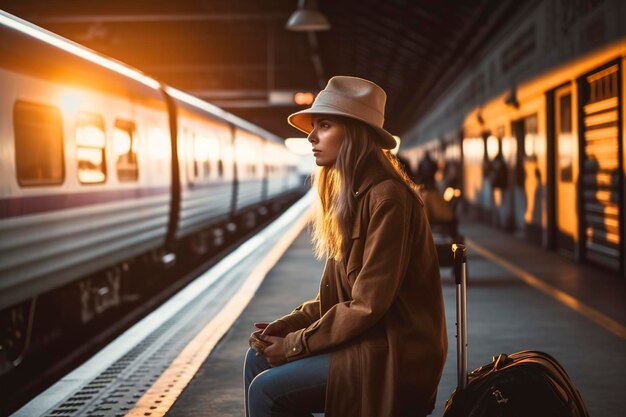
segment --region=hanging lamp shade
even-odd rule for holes
[[[287,30],[298,31],[322,31],[329,30],[331,27],[325,16],[320,12],[316,10],[301,8],[299,8],[292,13],[287,22],[285,27]]]

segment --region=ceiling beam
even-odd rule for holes
[[[238,100],[209,100],[207,97],[199,96],[202,99],[209,101],[213,104],[221,108],[226,109],[243,109],[247,108],[251,109],[283,107],[284,108],[296,108],[296,105],[293,103],[273,103],[267,100],[244,99]]]
[[[267,90],[248,89],[234,90],[201,89],[192,89],[187,92],[195,96],[201,97],[209,100],[232,99],[242,99],[240,98],[250,99],[254,98],[259,99],[267,99],[268,94]]]
[[[221,71],[267,71],[268,69],[267,64],[234,63],[236,64],[212,64],[190,65],[181,64],[161,65],[145,65],[137,64],[143,71],[151,73],[185,73]],[[274,70],[296,70],[298,69],[292,66],[280,65],[282,66],[274,66]]]
[[[41,16],[33,15],[28,18],[39,23],[70,24],[99,23],[143,23],[176,22],[213,21],[262,21],[283,19],[286,20],[289,16],[285,13],[267,13],[261,14],[243,13],[228,13],[222,14],[207,13],[203,14],[103,14],[77,15]]]

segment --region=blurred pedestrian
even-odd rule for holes
[[[422,184],[425,189],[435,189],[436,187],[435,177],[438,169],[437,162],[431,157],[430,151],[426,151],[423,158],[420,162],[418,166],[417,173],[417,181]]]
[[[250,349],[246,355],[244,373],[246,416],[307,416],[322,411],[328,417],[413,417],[426,415],[433,410],[437,388],[447,353],[446,326],[437,256],[422,201],[415,186],[388,150],[396,146],[392,135],[383,129],[385,93],[377,84],[359,78],[338,76],[331,79],[310,108],[291,115],[289,123],[307,133],[317,165],[322,168],[315,182],[321,205],[313,226],[313,242],[317,256],[326,260],[317,297],[302,304],[289,314],[270,323],[254,323],[258,330],[251,335],[250,342],[257,350]]]
[[[498,153],[491,162],[491,167],[490,174],[489,178],[494,189],[498,188],[503,189],[507,187],[508,183],[508,170],[506,162],[500,145],[498,149]]]

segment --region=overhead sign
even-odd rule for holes
[[[304,91],[288,90],[274,90],[269,92],[268,97],[268,101],[270,105],[308,105],[312,104],[315,97],[314,93],[310,91],[302,90]]]

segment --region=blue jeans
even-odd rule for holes
[[[298,417],[311,416],[311,413],[324,413],[327,379],[329,364],[329,354],[316,355],[291,362],[272,368],[263,356],[255,356],[255,349],[249,349],[246,354],[244,366],[244,380],[246,417],[276,417],[281,416]]]

